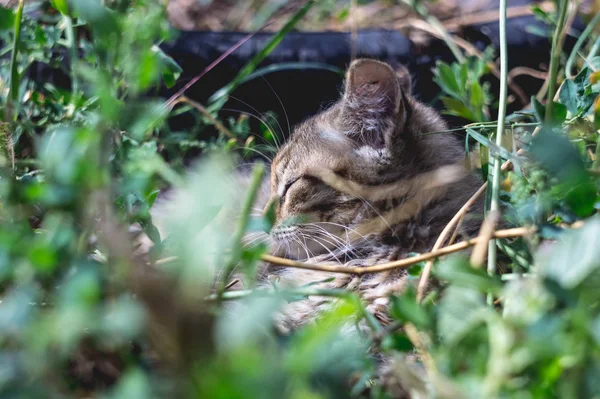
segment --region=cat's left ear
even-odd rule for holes
[[[399,123],[403,123],[405,111],[401,81],[396,72],[388,65],[378,61],[367,59],[355,60],[350,66],[347,74],[340,121],[343,130],[346,135],[365,144],[376,148],[380,148],[390,145],[395,128]]]

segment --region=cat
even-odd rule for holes
[[[275,223],[269,237],[272,254],[304,261],[362,266],[372,265],[405,257],[412,253],[429,251],[442,230],[453,216],[481,185],[479,178],[467,169],[461,143],[453,136],[432,133],[447,130],[447,126],[438,112],[415,99],[411,94],[411,81],[407,70],[403,68],[397,71],[387,64],[371,59],[360,59],[352,62],[347,71],[343,94],[338,102],[296,127],[287,142],[278,151],[271,166],[269,207],[275,208]],[[333,274],[266,264],[262,272],[263,281],[276,279],[280,286],[292,287],[320,281],[331,277],[334,281],[318,284],[322,287],[350,289],[359,292],[368,305],[367,309],[384,323],[388,323],[387,308],[389,294],[402,292],[408,284],[405,270],[360,276]],[[287,305],[279,321],[280,329],[289,331],[313,319],[329,304],[327,298],[310,298]],[[464,219],[460,233],[464,236],[472,236],[478,229],[481,217],[472,216],[483,213],[483,201],[479,200],[471,209],[471,216]]]
[[[296,127],[287,141],[278,151],[271,164],[270,181],[263,181],[258,202],[275,213],[275,223],[267,237],[272,254],[307,262],[354,266],[368,266],[405,257],[411,253],[428,251],[448,222],[481,185],[479,178],[465,167],[462,147],[456,138],[445,134],[434,134],[448,129],[438,112],[418,101],[411,94],[410,76],[405,68],[395,71],[387,64],[369,59],[359,59],[349,66],[341,99],[330,107]],[[368,310],[384,325],[391,322],[387,307],[390,294],[399,294],[415,281],[408,278],[405,269],[367,275],[335,274],[280,266],[265,263],[259,268],[258,287],[299,287],[310,283],[315,288],[340,288],[359,293]],[[165,359],[184,357],[196,339],[199,324],[203,330],[212,329],[213,315],[207,316],[203,306],[190,306],[173,296],[177,282],[152,272],[158,269],[138,267],[132,279],[136,292],[148,306],[156,327],[157,342],[163,342],[168,335],[179,341],[177,352],[168,346],[162,355]],[[376,379],[394,397],[412,397],[411,392],[426,392],[423,371],[414,359],[397,359],[380,358]],[[274,320],[278,331],[287,334],[312,321],[332,306],[332,298],[311,296],[285,304]],[[151,211],[158,229],[182,206],[177,193],[172,193],[173,199],[164,199]],[[468,238],[477,232],[482,217],[473,216],[484,212],[481,198],[471,209],[470,217],[465,217],[459,234]],[[226,317],[237,318],[249,305],[243,301],[230,301],[226,307]],[[248,187],[248,174],[240,172],[234,175],[237,188]],[[241,288],[245,277],[241,275],[226,286],[229,291]],[[346,332],[356,335],[353,320],[348,320]],[[184,204],[193,204],[194,199],[183,194]],[[247,236],[247,243],[256,242],[256,237]],[[361,321],[358,329],[368,329]]]

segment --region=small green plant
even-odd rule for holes
[[[485,52],[482,57],[469,57],[462,63],[455,62],[450,65],[441,61],[438,62],[434,70],[435,81],[442,89],[444,93],[441,99],[445,107],[445,112],[450,115],[458,116],[473,122],[484,122],[490,120],[489,106],[491,105],[493,99],[490,93],[490,82],[482,82],[482,78],[489,73],[488,64],[493,58],[492,48],[488,48]]]

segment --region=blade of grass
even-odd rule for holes
[[[599,36],[594,43],[589,52],[587,56],[587,58],[588,60],[592,58],[597,54],[600,49],[600,36]]]
[[[562,49],[562,44],[564,36],[562,33],[564,29],[567,14],[568,4],[568,0],[560,0],[559,7],[559,16],[556,28],[553,36],[549,72],[549,82],[545,112],[545,124],[550,126],[552,119],[552,113],[553,101],[556,90],[556,84],[559,62],[560,64],[560,56]]]
[[[65,26],[66,43],[68,47],[69,52],[70,64],[71,92],[71,96],[70,103],[75,104],[77,98],[79,87],[77,74],[75,70],[75,65],[77,58],[77,45],[74,27],[71,17],[67,15],[62,16]]]
[[[294,14],[281,30],[271,38],[264,48],[247,63],[230,83],[216,92],[209,98],[208,102],[213,103],[230,94],[242,81],[245,78],[253,72],[258,66],[279,44],[283,39],[306,14],[314,4],[314,0],[309,0],[301,7]]]
[[[21,28],[23,11],[24,4],[24,0],[19,0],[19,2],[14,21],[14,37],[10,68],[10,81],[8,99],[5,110],[5,120],[8,122],[12,120],[16,121],[18,112],[14,112],[18,105],[18,100],[20,81],[20,76],[18,70],[17,59],[18,49],[20,41]]]
[[[502,149],[502,141],[505,125],[507,94],[507,76],[508,72],[507,63],[506,21],[507,17],[506,12],[507,5],[505,0],[500,0],[499,9],[500,62],[500,86],[498,115],[497,120],[496,145]],[[499,213],[500,211],[499,202],[501,164],[500,153],[497,152],[494,157],[493,175],[491,185],[491,199],[490,212]],[[487,271],[489,275],[494,275],[496,268],[496,240],[492,238],[489,242]],[[493,301],[491,294],[488,294],[488,303],[492,305]]]
[[[263,163],[258,163],[253,169],[250,182],[250,188],[242,207],[240,217],[233,241],[233,248],[230,260],[224,270],[219,284],[217,293],[219,298],[222,296],[228,283],[229,278],[238,260],[239,260],[242,247],[242,240],[247,229],[250,218],[250,214],[258,193],[265,170]]]
[[[240,84],[253,80],[253,79],[277,72],[291,70],[306,70],[310,69],[317,70],[325,70],[343,76],[344,72],[343,70],[334,66],[322,63],[302,62],[290,62],[286,63],[280,63],[273,65],[266,66],[255,71],[242,79],[239,83]]]
[[[178,98],[185,94],[186,91],[196,83],[207,73],[226,58],[240,47],[254,36],[257,32],[254,32],[247,35],[226,51],[214,61],[205,68],[202,72],[197,75],[186,84],[179,90],[169,98],[165,104],[166,107],[169,108],[175,103]]]
[[[575,44],[571,52],[567,61],[565,71],[567,79],[572,79],[572,73],[571,73],[574,61],[581,47],[585,41],[592,32],[600,20],[600,12],[594,16],[594,17],[589,23]]]
[[[510,161],[514,163],[518,161],[517,157],[513,154],[497,144],[497,137],[496,140],[496,144],[483,135],[475,130],[471,128],[466,128],[467,133],[482,145],[490,149],[491,154],[499,155],[500,157]]]

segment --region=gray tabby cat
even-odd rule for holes
[[[410,95],[410,79],[406,71],[396,73],[389,65],[373,60],[362,59],[353,62],[347,72],[345,88],[342,98],[330,108],[296,127],[289,140],[278,152],[271,166],[271,201],[276,205],[276,223],[270,234],[272,254],[313,262],[366,266],[406,257],[411,252],[426,252],[430,249],[443,228],[480,185],[478,178],[464,167],[464,153],[458,139],[442,134],[423,135],[432,132],[446,130],[447,126],[438,113],[415,99]],[[297,286],[334,276],[334,280],[321,286],[357,290],[367,302],[369,310],[384,323],[388,321],[386,314],[388,294],[402,292],[407,283],[406,272],[401,270],[364,276],[343,275],[266,265],[262,278],[277,278],[281,286]],[[312,298],[288,305],[279,323],[284,330],[291,329],[314,318],[328,303],[327,298]],[[477,229],[480,218],[472,217],[463,221],[461,234],[471,236]],[[472,208],[472,213],[482,213],[482,201]]]

